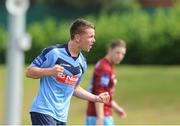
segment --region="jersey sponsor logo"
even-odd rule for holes
[[[60,74],[62,75],[58,75],[56,78],[56,80],[62,83],[68,84],[74,86],[77,84],[79,77],[77,76],[70,75],[64,74]]]
[[[101,75],[100,84],[106,87],[108,86],[110,79],[111,78],[107,75],[103,75],[102,77]]]

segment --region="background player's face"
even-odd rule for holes
[[[126,48],[117,46],[118,47],[116,47],[112,49],[110,49],[111,60],[114,64],[118,64],[122,61],[124,57],[126,52]]]
[[[84,51],[89,52],[92,47],[93,43],[94,45],[95,39],[95,30],[92,28],[87,28],[86,30],[85,28],[85,33],[81,34],[80,37],[80,48]]]

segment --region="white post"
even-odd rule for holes
[[[21,124],[21,120],[23,91],[23,78],[24,58],[24,50],[23,45],[26,45],[23,43],[28,43],[29,38],[25,38],[25,12],[27,11],[29,3],[28,0],[6,0],[6,6],[9,13],[8,20],[8,36],[7,55],[6,60],[7,64],[7,68],[6,83],[7,81],[6,90],[6,95],[5,122],[3,122],[7,125],[19,125]]]

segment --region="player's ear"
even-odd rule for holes
[[[110,53],[112,50],[113,49],[109,47],[108,49],[108,53]]]
[[[80,35],[79,34],[75,34],[75,36],[74,37],[77,42],[81,41],[80,40]]]

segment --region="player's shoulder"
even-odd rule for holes
[[[96,63],[95,68],[98,69],[107,69],[107,68],[109,65],[106,60],[107,59],[103,58],[101,59]]]
[[[80,52],[78,59],[78,61],[83,73],[86,71],[87,67],[87,63],[86,59],[82,53]]]
[[[57,44],[49,46],[48,47],[43,49],[42,51],[43,55],[45,55],[51,51],[55,50],[53,49],[65,48],[66,44]]]
[[[81,65],[82,64],[83,64],[87,65],[87,61],[85,57],[81,52],[79,55]]]
[[[80,62],[87,63],[86,57],[80,52],[79,57],[79,59],[82,61]]]

